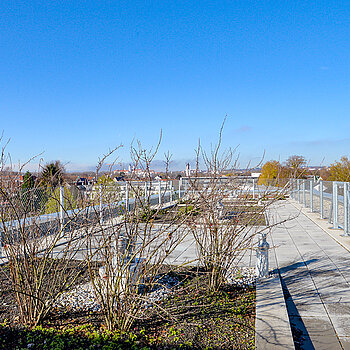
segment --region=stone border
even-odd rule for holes
[[[255,334],[255,346],[256,350],[294,350],[295,348],[287,310],[283,293],[280,277],[279,275],[273,275],[268,278],[264,278],[257,281],[256,288],[256,311]]]

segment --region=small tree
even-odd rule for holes
[[[60,188],[56,188],[56,189],[52,191],[48,190],[49,191],[47,203],[46,201],[45,205],[45,213],[54,213],[59,212],[61,207],[60,198]],[[65,187],[63,191],[63,205],[64,211],[75,209],[78,207],[78,203],[69,189]]]
[[[28,170],[23,177],[22,190],[28,190],[34,188],[35,182],[34,177]]]

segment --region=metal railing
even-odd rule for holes
[[[291,197],[300,203],[305,207],[310,208],[311,212],[319,213],[321,219],[327,219],[334,229],[341,229],[344,231],[344,235],[350,236],[349,218],[350,218],[349,208],[350,196],[350,186],[349,182],[328,181],[309,179],[291,179]]]
[[[25,190],[20,189],[12,191],[11,199],[8,203],[1,202],[2,209],[6,211],[6,206],[11,204],[17,206],[16,213],[12,213],[6,221],[0,223],[0,249],[4,244],[3,232],[12,232],[14,242],[20,228],[35,226],[40,230],[40,235],[44,236],[59,232],[64,232],[98,221],[103,222],[118,217],[126,212],[134,209],[136,203],[143,203],[147,206],[159,206],[163,207],[171,204],[185,194],[182,190],[180,194],[174,190],[171,182],[165,181],[163,182],[124,183],[111,186],[100,184],[95,185],[88,191],[79,190],[75,187],[58,187],[50,192],[44,188],[36,188]]]
[[[17,210],[16,215],[12,215],[6,220],[0,224],[0,248],[3,244],[3,231],[12,232],[15,241],[19,228],[35,226],[40,232],[41,237],[59,232],[63,235],[67,232],[98,221],[102,223],[118,217],[135,208],[138,203],[148,207],[173,205],[175,201],[189,198],[197,193],[193,186],[193,181],[200,182],[201,188],[213,186],[213,178],[201,178],[181,178],[175,188],[173,181],[159,181],[147,182],[137,181],[102,184],[97,184],[80,189],[74,186],[68,187],[58,187],[51,190],[44,187],[25,190],[21,189],[10,193],[17,198],[15,204],[22,208]],[[273,186],[262,186],[257,184],[257,180],[252,178],[237,179],[233,191],[230,186],[231,178],[220,178],[219,184],[230,192],[230,198],[238,198],[243,194],[255,199],[263,198],[271,189],[274,193],[281,190]],[[3,208],[7,203],[0,203]],[[19,212],[23,209],[23,215]]]

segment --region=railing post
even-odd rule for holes
[[[298,198],[298,202],[301,203],[300,194],[300,179],[297,179],[297,184]]]
[[[320,218],[323,219],[324,215],[324,211],[323,194],[323,180],[320,180],[319,186],[320,196]]]
[[[313,179],[311,179],[310,182],[310,211],[313,212]]]
[[[333,228],[336,229],[338,228],[338,184],[335,180],[333,183]]]
[[[144,188],[144,198],[146,204],[147,196],[147,181],[145,181]]]
[[[303,206],[306,207],[306,188],[305,181],[307,180],[303,180],[302,184],[303,198]]]
[[[64,223],[64,187],[62,186],[61,185],[59,189],[60,197],[60,216],[59,214],[60,220],[60,226],[61,232],[63,231]]]
[[[158,204],[160,205],[162,204],[161,201],[162,203],[161,198],[161,183],[159,180],[158,187]]]
[[[181,190],[182,182],[182,178],[180,178],[179,181],[179,199],[181,199]]]
[[[102,206],[103,202],[102,197],[102,184],[100,184],[99,187],[99,212],[100,220],[100,224],[102,224],[103,216],[103,211]]]
[[[171,180],[170,183],[170,187],[169,191],[170,189],[169,198],[170,203],[171,203],[173,199],[173,193],[172,192],[173,188],[173,184]]]
[[[125,188],[125,207],[127,213],[129,210],[129,188],[128,183],[126,183]]]
[[[349,217],[348,213],[349,209],[349,199],[348,194],[349,196],[349,184],[348,182],[344,182],[344,193],[343,197],[344,209],[344,235],[348,236],[349,234]]]
[[[253,199],[255,199],[255,179],[252,179],[253,183]]]

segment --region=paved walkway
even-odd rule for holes
[[[292,202],[282,201],[270,213],[270,221],[275,223],[288,220],[273,229],[270,238],[270,242],[276,248],[271,251],[271,267],[279,269],[283,289],[285,294],[288,313],[296,343],[296,348],[305,349],[350,349],[350,252],[332,238],[328,233],[303,213]]]

